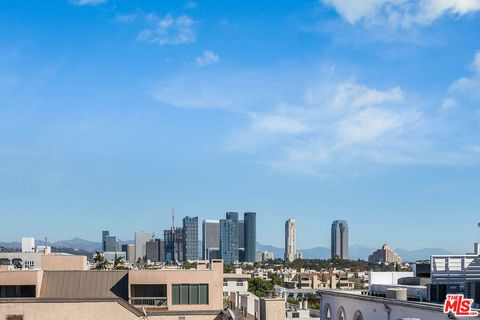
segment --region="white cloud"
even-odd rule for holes
[[[196,2],[192,1],[188,1],[184,6],[185,9],[195,9],[199,6],[198,5]]]
[[[243,126],[235,128],[227,139],[226,148],[229,152],[241,152],[255,157],[255,161],[279,170],[300,172],[317,176],[341,176],[347,174],[363,172],[379,165],[462,165],[480,162],[480,157],[476,148],[468,148],[475,141],[475,136],[467,137],[458,136],[457,123],[451,123],[451,117],[444,117],[442,113],[420,108],[426,102],[412,101],[400,87],[381,88],[368,86],[351,80],[341,82],[328,81],[322,85],[310,87],[301,103],[282,103],[273,109],[262,112],[250,112],[247,123]],[[446,97],[442,103],[442,109],[456,112],[457,101],[452,97]]]
[[[143,29],[138,36],[138,40],[156,44],[163,46],[164,45],[175,45],[192,43],[196,40],[196,36],[193,27],[196,22],[186,15],[179,16],[177,18],[167,15],[160,19],[156,15],[150,14],[145,17],[153,25],[151,28]]]
[[[91,5],[98,5],[103,4],[107,2],[107,0],[72,0],[72,2],[73,4],[78,6]]]
[[[244,128],[235,130],[227,141],[227,150],[263,154],[264,162],[277,169],[289,169],[305,171],[309,173],[317,172],[327,166],[339,167],[345,164],[352,165],[356,162],[387,163],[417,163],[423,160],[420,155],[412,153],[426,130],[424,123],[424,114],[414,108],[405,106],[404,92],[398,87],[383,90],[369,87],[352,81],[346,81],[333,86],[320,86],[314,91],[310,89],[304,105],[296,106],[283,104],[270,113],[255,113],[250,115],[250,123]]]
[[[117,14],[115,20],[120,23],[127,24],[134,22],[136,19],[137,21],[138,15],[136,14]]]
[[[472,64],[472,68],[474,72],[471,76],[463,77],[456,80],[451,84],[450,89],[450,93],[460,94],[472,98],[476,99],[480,98],[480,52],[477,52],[474,57]]]
[[[456,100],[453,98],[449,97],[447,98],[446,98],[442,101],[441,108],[442,111],[446,111],[450,110],[454,108],[458,105]]]
[[[360,1],[356,0],[321,0],[325,4],[334,7],[339,14],[347,21],[352,24],[356,23],[363,20],[369,23],[383,23],[398,26],[398,25],[406,27],[416,24],[429,24],[441,17],[448,14],[452,15],[461,16],[479,11],[480,9],[480,0],[364,0]]]
[[[422,117],[418,112],[410,111],[398,111],[386,110],[378,108],[366,108],[350,116],[347,116],[339,121],[336,126],[338,145],[344,145],[359,144],[376,142],[386,137],[390,138],[393,136],[401,136],[402,132],[405,128],[414,124]]]
[[[197,66],[201,66],[199,67],[210,65],[218,62],[219,60],[219,56],[213,52],[205,49],[201,56],[196,57],[195,61],[196,61]]]
[[[480,73],[480,52],[477,52],[474,59],[473,66],[472,64],[473,69],[476,73]]]
[[[351,108],[356,109],[369,106],[377,105],[389,102],[402,102],[404,99],[404,94],[400,88],[396,87],[383,91],[366,87],[350,81],[342,83],[336,87],[334,96],[330,102],[331,108],[340,109]]]
[[[297,134],[305,132],[309,129],[308,124],[302,122],[284,115],[279,114],[269,115],[259,115],[255,113],[251,113],[252,121],[252,129],[258,132],[263,132],[267,134]]]

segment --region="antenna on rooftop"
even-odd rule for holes
[[[172,211],[172,230],[174,230],[175,226],[175,208],[173,208]]]

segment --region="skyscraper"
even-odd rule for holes
[[[293,219],[288,219],[285,224],[285,252],[284,257],[285,261],[291,262],[295,260],[297,258],[296,247],[296,221]]]
[[[235,262],[239,261],[239,255],[238,244],[239,240],[238,233],[238,212],[226,212],[226,219],[220,220],[220,249],[221,257],[224,261],[225,264],[231,264]]]
[[[183,253],[183,228],[179,227],[171,227],[173,228],[164,231],[164,237],[165,257],[165,261],[169,261],[174,262],[179,261],[183,261],[184,254]]]
[[[255,262],[256,248],[256,212],[244,212],[244,238],[245,246],[244,244],[245,252],[245,262]]]
[[[147,260],[149,260],[153,262],[157,262],[164,261],[164,241],[163,241],[159,239],[152,239],[146,243],[146,256]]]
[[[344,220],[336,220],[332,222],[331,231],[331,258],[333,259],[337,257],[341,259],[348,259],[348,250],[349,246],[348,233],[348,223]]]
[[[143,232],[136,232],[135,235],[135,261],[138,261],[139,257],[143,259],[146,255],[146,242],[150,240],[155,238],[155,236],[153,232],[145,232],[141,231]]]
[[[105,252],[117,252],[118,250],[118,242],[116,236],[111,236],[109,235],[105,237],[104,253]]]
[[[198,260],[198,217],[188,217],[188,216],[183,219],[183,261],[190,260]]]
[[[102,232],[102,251],[106,252],[106,237],[109,236],[109,231],[105,230],[103,231]]]
[[[245,225],[244,220],[238,220],[237,228],[238,230],[238,256],[239,262],[244,262],[245,260]]]
[[[220,220],[204,220],[202,226],[202,258],[205,260],[217,259],[221,258],[220,249]]]

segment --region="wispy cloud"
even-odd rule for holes
[[[450,92],[454,94],[460,94],[471,98],[480,99],[480,52],[477,52],[474,57],[471,67],[473,73],[469,76],[462,77],[453,82],[450,87]]]
[[[219,56],[213,52],[209,50],[204,50],[204,52],[199,56],[195,59],[197,66],[199,66],[201,67],[217,63],[219,60]]]
[[[78,6],[93,5],[98,5],[103,4],[107,2],[107,0],[72,0],[71,3]]]
[[[137,14],[131,13],[133,14],[117,14],[115,18],[116,21],[120,23],[127,24],[132,23],[138,19],[139,15]]]
[[[196,2],[192,1],[188,1],[184,6],[185,9],[195,9],[199,6],[198,5]]]
[[[376,165],[452,165],[467,164],[480,161],[479,154],[461,144],[451,148],[442,138],[449,135],[449,127],[442,122],[441,117],[425,113],[416,102],[406,98],[406,94],[399,87],[383,88],[374,88],[348,79],[335,85],[327,84],[307,90],[306,98],[299,104],[281,104],[269,112],[249,114],[249,122],[246,126],[235,129],[230,135],[225,145],[228,152],[240,152],[254,155],[257,160],[275,169],[302,172],[315,175],[326,175],[349,168],[363,168]]]
[[[196,22],[186,15],[183,15],[176,17],[169,15],[160,18],[153,14],[148,14],[146,18],[151,27],[145,29],[141,31],[137,38],[140,41],[161,45],[176,45],[192,43],[196,40],[196,35],[193,28]]]
[[[480,0],[376,0],[365,0],[361,1],[353,0],[320,0],[325,4],[334,7],[337,12],[348,22],[352,24],[362,21],[375,24],[380,23],[395,26],[409,27],[413,25],[424,25],[429,24],[443,16],[448,15],[461,16],[480,11]]]

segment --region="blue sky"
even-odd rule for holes
[[[386,242],[397,248],[441,247],[456,252],[471,251],[472,243],[479,239],[480,179],[480,0],[397,0],[225,1],[131,1],[97,0],[11,1],[0,1],[0,240],[15,240],[26,234],[58,241],[75,236],[98,241],[102,229],[108,229],[123,239],[131,239],[135,230],[161,231],[169,226],[171,210],[174,206],[179,220],[183,215],[198,215],[201,219],[222,217],[226,211],[257,211],[258,241],[282,246],[284,221],[291,216],[297,219],[299,247],[328,246],[331,220],[348,219],[352,243],[377,247]]]

